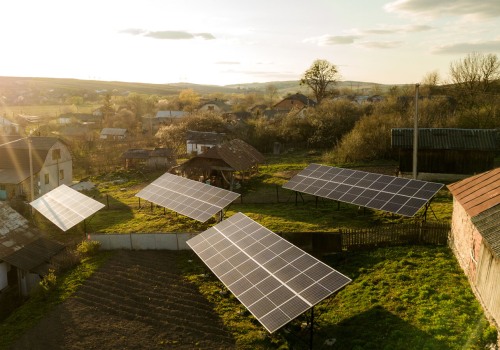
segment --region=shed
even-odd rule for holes
[[[22,295],[27,295],[32,288],[36,286],[41,277],[48,272],[50,259],[64,248],[63,244],[43,237],[38,230],[30,226],[27,220],[5,203],[0,202],[0,221],[2,224],[0,227],[0,292],[5,289],[17,287]]]
[[[111,140],[120,140],[126,138],[127,133],[127,129],[117,128],[103,128],[101,131],[100,135],[100,139]]]
[[[492,318],[496,325],[500,325],[500,270],[500,168],[494,169],[449,185],[448,187],[453,196],[453,205],[452,224],[450,238],[450,245],[460,265],[464,271],[478,299],[482,304],[487,314]]]
[[[122,154],[122,158],[125,162],[125,168],[127,169],[131,167],[140,167],[142,166],[151,169],[168,169],[176,164],[176,158],[175,154],[171,149],[165,148],[156,148],[152,150],[148,149],[130,149]]]
[[[243,179],[245,174],[250,174],[258,170],[258,166],[265,161],[264,156],[252,146],[242,140],[236,139],[231,140],[231,141],[215,146],[196,156],[190,159],[175,169],[183,174],[183,175],[193,179],[211,179],[213,185],[232,189],[234,178],[234,173],[237,172],[241,174],[241,179]]]
[[[418,128],[418,157],[417,162],[418,172],[457,174],[474,174],[493,169],[495,154],[498,150],[497,133],[496,129],[467,129],[445,128]],[[413,168],[413,128],[392,128],[391,147],[397,151],[399,159],[399,169],[403,172],[411,172]]]

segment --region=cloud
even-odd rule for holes
[[[360,46],[371,49],[390,49],[395,48],[401,46],[402,42],[400,41],[367,41],[359,43]]]
[[[345,45],[354,43],[356,40],[360,38],[360,36],[354,35],[345,35],[340,36],[328,35],[323,35],[323,36],[305,39],[304,42],[307,42],[314,43],[320,46],[341,45]]]
[[[401,26],[383,26],[378,28],[359,30],[359,33],[364,34],[376,34],[383,35],[387,34],[406,33],[421,32],[431,30],[434,28],[428,25],[403,25]]]
[[[235,61],[218,61],[220,62],[215,62],[215,64],[224,65],[238,65],[242,63]]]
[[[142,29],[132,28],[131,28],[120,31],[120,33],[128,34],[137,36],[138,35],[155,39],[164,40],[189,40],[199,38],[206,40],[214,40],[215,36],[210,33],[192,33],[185,31],[147,31]]]
[[[446,15],[464,16],[482,18],[492,18],[500,16],[500,1],[496,0],[397,0],[384,6],[385,10],[389,12],[399,13],[405,15],[435,17]]]
[[[496,52],[500,52],[500,39],[498,40],[485,41],[475,42],[468,42],[446,45],[435,47],[432,51],[432,53],[439,54],[465,54],[473,52],[484,52],[489,53]]]

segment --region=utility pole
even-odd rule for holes
[[[418,147],[418,106],[419,92],[419,88],[420,84],[416,83],[418,84],[415,84],[415,109],[414,122],[413,143],[413,179],[417,179],[417,169]]]

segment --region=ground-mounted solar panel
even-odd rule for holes
[[[136,196],[199,221],[204,222],[227,206],[241,195],[237,193],[230,191],[179,176],[168,173],[166,173],[157,179],[140,191]]]
[[[64,231],[69,229],[87,218],[105,206],[105,205],[67,186],[63,184],[51,191],[43,195],[29,204],[53,223]]]
[[[442,188],[444,184],[371,173],[316,164],[311,164],[283,185],[284,188],[317,196],[330,199],[408,216],[413,216]]]
[[[268,331],[272,333],[349,283],[350,279],[241,213],[237,213],[186,242],[209,268]]]

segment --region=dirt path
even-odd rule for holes
[[[163,251],[119,251],[77,291],[75,295],[57,307],[21,338],[11,349],[172,349],[235,349],[235,341],[224,327],[218,315],[213,311],[213,307],[198,291],[195,287],[182,279],[177,266],[178,259],[187,258],[185,252]]]

